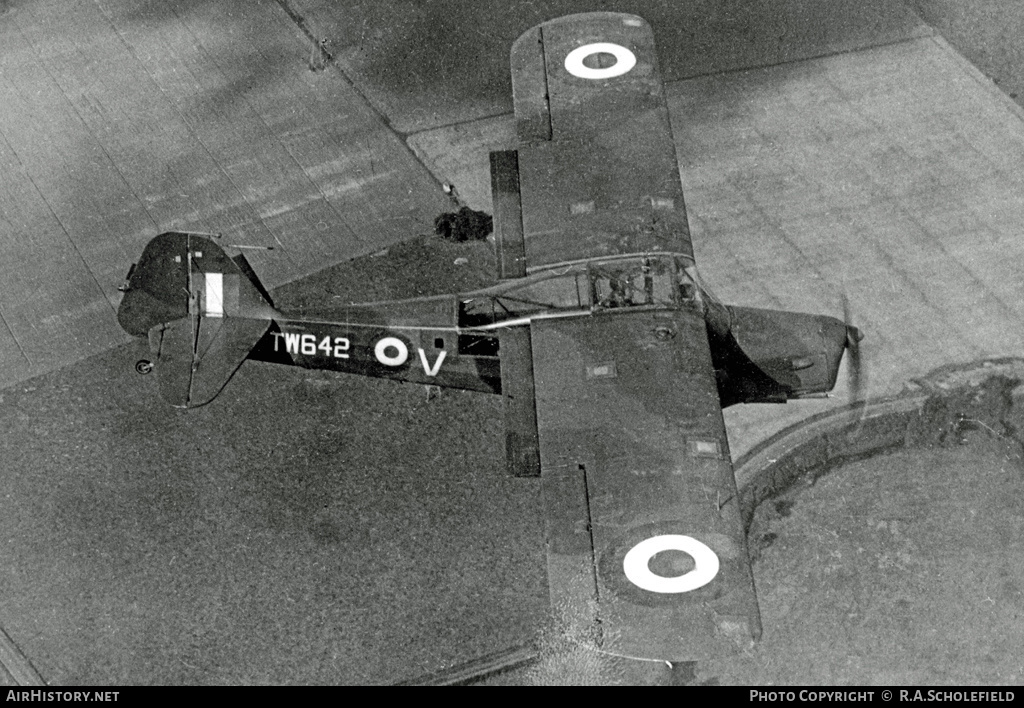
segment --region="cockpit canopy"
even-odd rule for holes
[[[583,262],[533,274],[523,281],[508,283],[460,297],[458,326],[465,328],[485,328],[506,325],[514,319],[563,316],[617,308],[675,308],[685,301],[692,302],[700,293],[692,262],[669,255],[652,255]]]

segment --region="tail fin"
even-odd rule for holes
[[[195,407],[208,402],[216,396],[270,327],[274,311],[269,299],[243,256],[230,257],[208,237],[182,232],[168,232],[157,236],[147,245],[139,261],[130,273],[118,314],[119,324],[131,335],[149,337],[150,347],[156,356],[156,367],[162,396],[174,406]]]

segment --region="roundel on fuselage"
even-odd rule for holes
[[[408,347],[402,340],[395,337],[384,337],[377,342],[374,348],[374,355],[378,362],[386,366],[393,367],[397,367],[402,365],[408,360],[409,352]]]

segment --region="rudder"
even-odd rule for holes
[[[123,329],[135,336],[148,336],[151,349],[156,357],[156,367],[162,396],[174,406],[189,407],[202,405],[216,396],[268,329],[274,314],[272,305],[243,256],[230,257],[208,237],[184,232],[167,232],[157,236],[147,245],[138,263],[131,270],[117,317]]]

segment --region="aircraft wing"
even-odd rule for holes
[[[513,44],[511,56],[515,117],[521,145],[518,154],[518,182],[526,267],[531,269],[550,264],[608,255],[664,251],[693,255],[671,129],[651,27],[638,16],[601,12],[573,15],[549,21],[528,31]]]
[[[594,638],[602,651],[633,658],[670,661],[697,660],[747,644],[760,635],[760,622],[723,419],[719,404],[703,317],[696,306],[675,311],[608,311],[587,317],[535,320],[531,329],[542,481],[547,532],[549,582],[553,609],[583,638]]]

